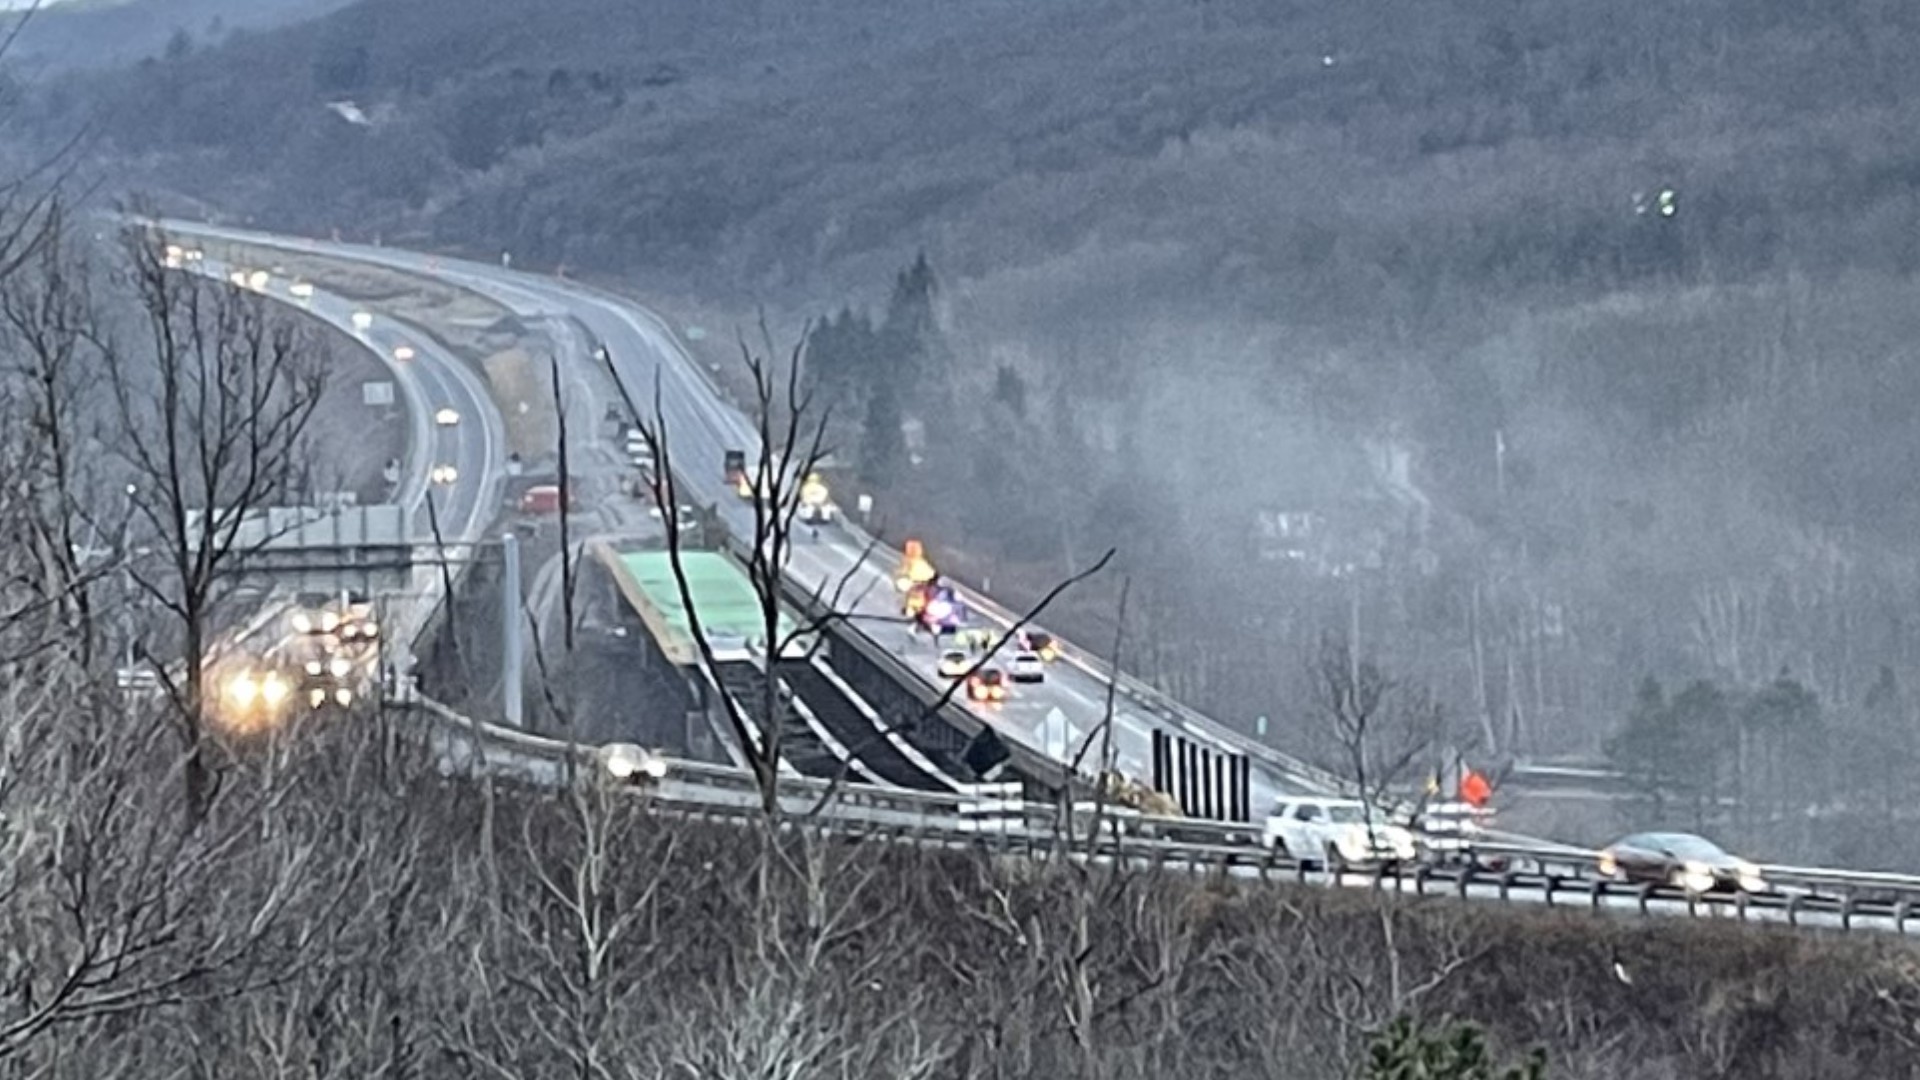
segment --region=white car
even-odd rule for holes
[[[1266,823],[1263,836],[1267,845],[1297,860],[1317,863],[1326,869],[1342,865],[1397,864],[1415,861],[1417,850],[1411,830],[1390,820],[1386,812],[1376,809],[1370,813],[1359,800],[1313,796],[1292,796],[1278,800]]]
[[[310,300],[314,293],[314,287],[309,283],[302,281],[296,281],[289,286],[289,293],[298,300],[305,301]]]
[[[1009,674],[1013,681],[1023,683],[1036,683],[1043,682],[1045,677],[1045,663],[1037,653],[1028,651],[1015,654],[1009,665]]]
[[[355,311],[351,316],[351,324],[356,331],[364,332],[371,328],[374,318],[371,313],[364,311]]]
[[[416,355],[414,348],[409,345],[404,344],[395,347],[393,351],[393,356],[396,361],[403,362],[408,362],[413,360]]]
[[[460,421],[460,415],[457,410],[450,407],[442,407],[435,414],[435,422],[440,426],[456,426]]]
[[[950,678],[958,678],[964,676],[973,664],[967,653],[957,650],[943,652],[937,663],[937,669],[940,675]]]

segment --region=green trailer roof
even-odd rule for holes
[[[764,623],[759,600],[745,572],[727,555],[709,551],[682,551],[680,558],[689,591],[709,642],[719,647],[729,639],[740,639],[764,652]],[[640,613],[663,650],[677,664],[692,664],[699,659],[692,638],[691,623],[675,578],[672,559],[667,551],[622,552],[618,559],[639,594]],[[796,628],[784,609],[779,618],[779,635],[784,642]]]

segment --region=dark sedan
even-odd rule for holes
[[[1628,835],[1600,850],[1596,866],[1602,876],[1635,882],[1671,885],[1695,894],[1717,891],[1743,891],[1756,894],[1770,889],[1756,864],[1730,854],[1708,840],[1693,834],[1659,832]]]

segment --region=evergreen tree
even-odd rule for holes
[[[808,335],[804,361],[806,378],[816,394],[837,404],[858,405],[863,401],[867,382],[877,374],[874,363],[880,351],[869,316],[845,307],[837,314],[818,321]]]
[[[1426,1028],[1402,1016],[1373,1041],[1359,1080],[1544,1080],[1547,1074],[1544,1050],[1535,1049],[1522,1064],[1502,1066],[1494,1061],[1479,1029],[1471,1024],[1455,1023],[1438,1028]]]
[[[1670,724],[1673,730],[1672,758],[1667,765],[1675,792],[1692,802],[1695,828],[1706,828],[1707,807],[1714,805],[1726,787],[1721,778],[1737,763],[1732,754],[1737,734],[1732,719],[1733,706],[1726,693],[1710,680],[1695,680],[1673,698],[1670,707]]]
[[[1650,675],[1642,680],[1624,726],[1607,744],[1606,753],[1613,765],[1654,801],[1655,815],[1664,815],[1665,802],[1672,783],[1672,768],[1680,749],[1662,685]]]
[[[888,304],[884,329],[888,346],[894,353],[894,363],[913,386],[930,373],[926,368],[931,346],[938,334],[935,306],[937,283],[925,253],[921,252],[910,266],[898,274]]]
[[[1731,717],[1732,707],[1725,693],[1710,680],[1695,680],[1668,701],[1656,679],[1643,680],[1624,727],[1607,745],[1608,758],[1654,801],[1654,817],[1665,818],[1669,799],[1681,799],[1693,805],[1696,825],[1703,824],[1707,808],[1722,790],[1721,775],[1726,771],[1735,732]]]
[[[1773,682],[1749,695],[1739,713],[1739,732],[1749,749],[1742,779],[1755,781],[1755,787],[1741,801],[1755,813],[1764,813],[1769,805],[1794,810],[1821,799],[1827,792],[1826,760],[1827,756],[1820,705],[1815,695],[1783,669]]]
[[[870,486],[884,486],[896,476],[905,450],[901,427],[903,420],[898,390],[892,379],[881,378],[872,383],[868,390],[860,453],[860,472],[862,480]]]
[[[1027,386],[1023,377],[1010,365],[1002,364],[997,367],[993,394],[994,400],[1003,405],[1017,418],[1025,420],[1027,411]]]

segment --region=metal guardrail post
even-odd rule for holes
[[[1906,924],[1909,918],[1911,906],[1911,902],[1903,898],[1895,902],[1892,914],[1895,932],[1902,935],[1906,934]]]
[[[1749,905],[1749,896],[1744,890],[1738,890],[1735,895],[1735,906],[1738,919],[1743,922],[1747,921]]]

